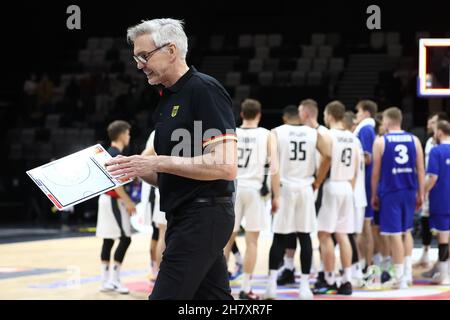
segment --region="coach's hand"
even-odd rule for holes
[[[279,197],[275,197],[272,199],[271,206],[271,213],[273,214],[277,213],[277,212],[279,208]]]
[[[105,163],[107,171],[114,177],[120,177],[121,180],[126,180],[147,175],[155,169],[157,165],[157,156],[148,156],[134,155],[128,157],[118,156]]]
[[[372,195],[371,202],[372,207],[374,210],[379,211],[379,197],[376,195]]]

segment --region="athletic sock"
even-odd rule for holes
[[[243,259],[240,253],[241,252],[238,252],[234,254],[235,259],[235,263],[238,264],[242,265],[243,263]]]
[[[344,269],[344,273],[342,281],[342,283],[351,282],[352,276],[352,268],[350,267]]]
[[[294,270],[295,266],[294,265],[294,258],[288,257],[285,256],[284,259],[284,266],[285,268],[290,270]]]
[[[412,275],[412,257],[410,256],[405,256],[404,262],[405,270],[405,275],[410,276]]]
[[[245,273],[243,274],[243,278],[241,286],[241,291],[245,291],[243,292],[248,293],[251,291],[251,274]]]
[[[381,265],[382,259],[382,257],[380,253],[376,253],[373,257],[373,264],[375,265],[379,265],[377,266]]]
[[[366,266],[366,261],[363,257],[363,259],[360,259],[359,262],[359,266],[362,271]]]
[[[278,271],[276,270],[270,270],[269,273],[269,284],[277,286],[276,285],[277,281]]]
[[[397,280],[399,280],[403,277],[404,265],[405,264],[395,264],[395,276]]]
[[[307,274],[301,274],[300,281],[300,288],[307,287],[309,287],[309,276],[311,275]]]
[[[335,282],[335,276],[334,272],[325,272],[325,279],[328,285],[333,285]]]

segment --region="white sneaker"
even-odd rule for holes
[[[100,287],[99,290],[101,292],[109,292],[114,290],[114,287],[109,284],[109,282],[103,282]]]
[[[400,279],[396,279],[396,280],[393,286],[394,289],[408,289],[408,282],[405,276],[404,276]]]
[[[428,254],[423,253],[419,261],[418,261],[412,266],[415,268],[430,268],[431,263],[430,262]]]
[[[412,286],[413,284],[413,275],[409,273],[405,275],[406,281],[408,286]]]
[[[264,295],[264,299],[269,300],[273,300],[277,298],[276,289],[277,289],[276,284],[274,287],[271,283],[267,284],[266,291]]]
[[[313,300],[313,294],[309,286],[310,285],[303,285],[305,286],[300,286],[299,293],[299,300]]]
[[[442,273],[438,273],[436,274],[435,274],[432,280],[432,284],[441,285],[450,285],[450,279],[448,274]]]
[[[111,281],[106,285],[112,290],[118,293],[123,294],[129,294],[129,289],[121,284],[121,282],[116,280],[117,281]]]

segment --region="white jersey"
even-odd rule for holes
[[[304,187],[312,184],[314,180],[313,176],[315,171],[316,161],[317,130],[304,125],[291,125],[285,124],[274,129],[277,137],[277,141],[279,162],[279,168],[281,184],[286,187]]]
[[[238,150],[238,169],[237,178],[239,187],[245,187],[254,188],[259,190],[262,186],[265,172],[265,166],[268,160],[268,155],[267,151],[268,147],[268,142],[270,131],[264,128],[257,127],[259,128],[237,128],[236,132],[238,140],[237,144]]]
[[[433,137],[430,137],[427,141],[425,147],[424,154],[425,152],[425,169],[429,168],[428,167],[429,154],[430,154],[432,148],[436,145],[435,141]]]
[[[357,140],[359,155],[358,172],[355,185],[354,193],[355,207],[361,208],[362,207],[366,207],[367,205],[367,201],[365,185],[365,170],[364,151],[361,143],[359,139],[357,138],[356,137]]]
[[[329,135],[332,141],[332,145],[330,177],[330,181],[351,181],[355,175],[355,170],[357,165],[356,160],[358,149],[357,139],[354,134],[347,130],[329,129]]]
[[[155,131],[153,130],[150,135],[146,143],[146,145],[145,149],[147,149],[151,147],[154,148],[154,143]]]

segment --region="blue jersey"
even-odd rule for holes
[[[437,175],[438,177],[436,184],[431,190],[429,194],[430,214],[437,214],[441,215],[443,214],[450,215],[450,200],[449,202],[450,194],[450,144],[447,143],[438,145],[432,148],[429,157],[427,172],[429,174]]]
[[[364,153],[372,155],[373,144],[376,137],[376,134],[373,125],[364,125],[359,131],[357,135],[361,143]],[[365,166],[365,185],[368,203],[370,203],[371,193],[371,187],[372,165],[372,161],[370,164]]]
[[[405,190],[410,189],[417,190],[418,184],[416,169],[416,149],[413,135],[406,132],[400,132],[398,133],[390,133],[383,136],[385,145],[381,163],[381,169],[379,187],[379,193],[381,196],[386,193],[401,190]]]

